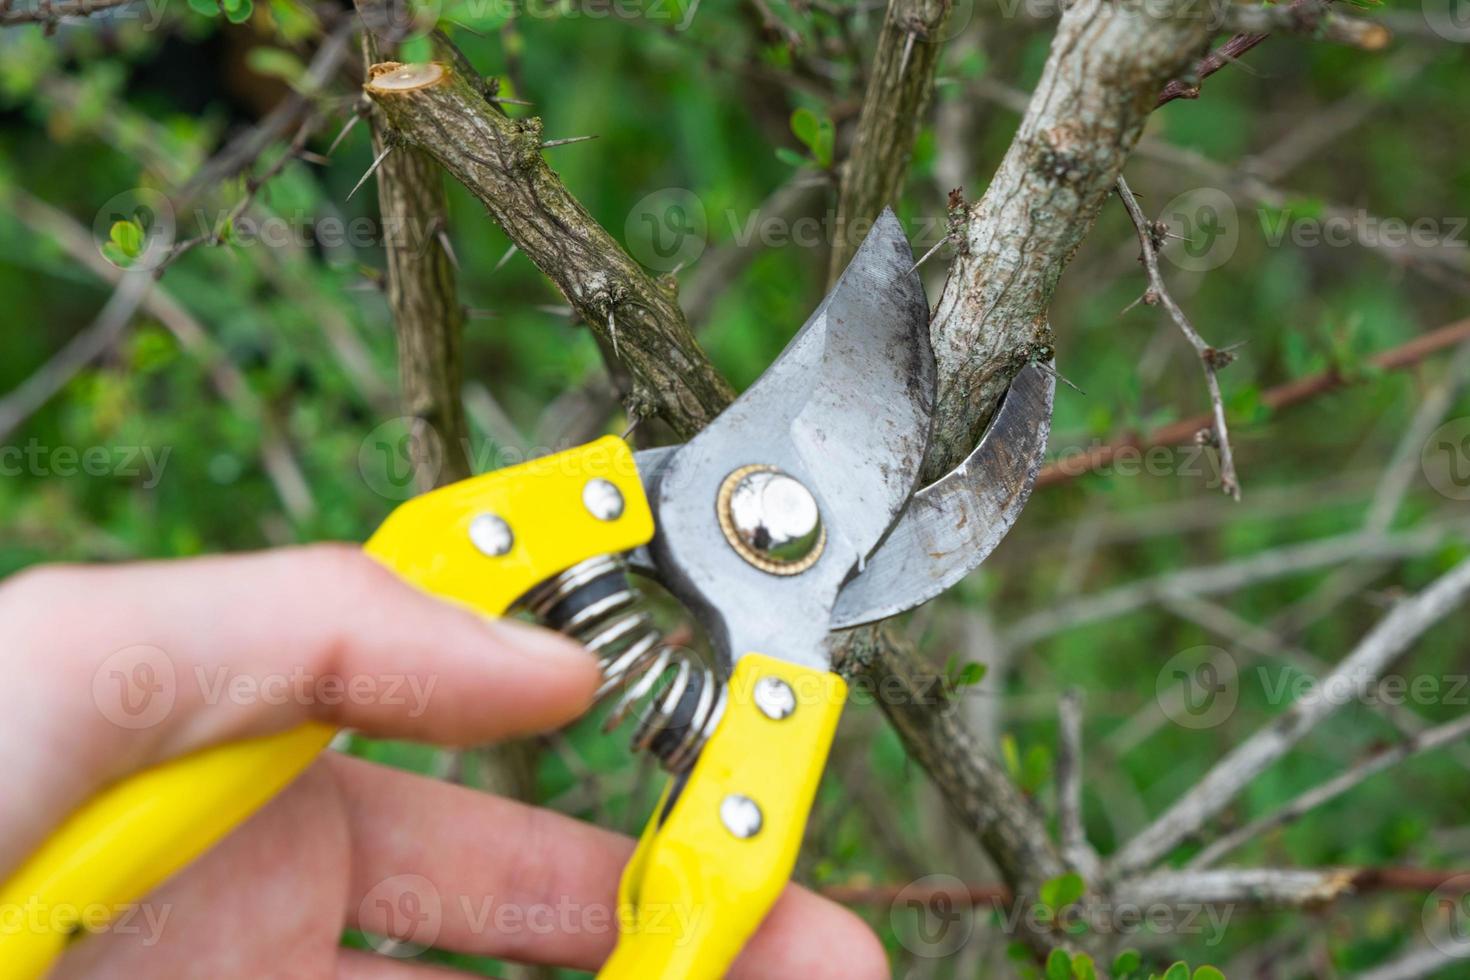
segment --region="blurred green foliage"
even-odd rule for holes
[[[1209,453],[1173,452],[1162,474],[1097,473],[1038,493],[1015,531],[983,571],[911,620],[934,664],[948,664],[966,712],[997,719],[992,747],[1043,814],[1051,814],[1056,694],[1074,686],[1087,696],[1087,831],[1104,854],[1142,826],[1232,746],[1285,707],[1272,691],[1288,668],[1159,605],[1053,634],[995,665],[979,624],[1039,616],[1076,595],[1355,530],[1442,356],[1411,372],[1373,372],[1364,360],[1463,315],[1467,266],[1435,278],[1371,248],[1271,244],[1269,229],[1326,215],[1328,204],[1453,229],[1470,211],[1470,61],[1421,26],[1423,10],[1406,2],[1382,12],[1406,24],[1403,42],[1374,55],[1294,38],[1274,39],[1152,119],[1146,138],[1246,169],[1332,114],[1362,114],[1278,177],[1286,204],[1261,206],[1230,186],[1238,244],[1224,264],[1204,272],[1166,266],[1173,290],[1211,342],[1242,345],[1223,378],[1246,502],[1219,500]],[[248,218],[286,228],[285,240],[267,243],[232,226],[225,245],[199,247],[168,268],[158,285],[242,374],[269,427],[219,395],[210,366],[151,310],[5,440],[53,454],[0,480],[0,574],[45,561],[181,556],[326,539],[362,540],[397,501],[376,491],[366,440],[393,415],[394,339],[378,280],[383,260],[372,185],[345,199],[373,157],[362,126],[325,162],[293,161],[261,191]],[[738,241],[774,190],[831,168],[850,132],[881,7],[771,3],[777,17],[806,40],[796,56],[749,5],[670,4],[671,19],[596,17],[577,4],[537,6],[535,15],[470,1],[443,4],[440,22],[503,93],[535,102],[549,139],[596,134],[599,140],[547,151],[569,188],[617,238],[636,234],[636,204],[657,190],[687,188],[702,204],[708,256]],[[174,196],[217,149],[300,83],[320,32],[317,12],[295,0],[192,0],[62,25],[52,37],[31,26],[0,33],[0,294],[7,298],[0,391],[15,390],[96,317],[111,288],[64,240],[80,235],[92,256],[122,266],[142,255],[145,221],[107,203],[139,187]],[[475,412],[475,458],[491,462],[520,447],[560,448],[576,417],[568,392],[605,388],[598,346],[560,310],[561,298],[509,242],[462,187],[448,187],[463,303],[477,312],[465,334],[465,371],[500,410]],[[1061,370],[1053,453],[1198,414],[1208,407],[1194,354],[1155,308],[1130,305],[1144,287],[1131,226],[1112,201],[1064,278],[1052,313]],[[935,871],[992,879],[873,708],[855,708],[845,722],[799,872],[811,884],[902,881]],[[1463,751],[1415,759],[1239,852],[1243,864],[1470,866]],[[962,160],[967,198],[979,197],[1018,120],[985,92],[1036,83],[1052,33],[1048,22],[960,3],[931,116],[965,125],[925,127],[899,213],[913,230],[943,215],[945,166]],[[1181,978],[1256,957],[1277,949],[1263,977],[1358,971],[1420,941],[1422,895],[1353,897],[1311,914],[1237,910],[1223,936],[1136,935],[1112,972]],[[1460,536],[1402,562],[1362,563],[1255,583],[1217,600],[1329,664],[1347,652],[1399,590],[1416,590],[1468,551]],[[700,339],[736,386],[752,382],[822,295],[826,248],[776,242],[721,286]],[[547,805],[632,831],[652,806],[657,780],[585,722],[542,753],[539,788]],[[1249,788],[1226,821],[1262,814],[1397,736],[1377,713],[1349,706]],[[1201,644],[1227,648],[1242,665],[1237,708],[1211,729],[1159,723],[1137,738],[1118,737],[1155,714],[1162,664]],[[974,952],[925,960],[902,907],[860,909],[884,936],[899,976],[991,975],[1009,970],[1005,938],[982,917]],[[1408,676],[1458,677],[1468,672],[1463,610],[1431,632],[1396,669]],[[1127,172],[1150,213],[1213,181],[1143,153]],[[311,514],[292,517],[263,463],[272,427],[282,433],[312,493]],[[214,231],[246,190],[238,176],[208,189],[176,216],[178,239]],[[1332,369],[1359,383],[1277,414],[1260,400],[1267,387]],[[1402,530],[1465,512],[1415,474],[1393,526]],[[386,764],[433,772],[442,760],[430,749],[357,739],[353,751]],[[64,473],[54,449],[105,447],[111,467],[101,474]],[[350,83],[331,89],[332,123],[310,145],[319,154],[354,105]],[[120,462],[136,447],[168,455],[156,486]],[[1079,958],[1018,967],[1031,975],[1089,977],[1096,968]],[[1431,723],[1465,712],[1443,700],[1410,708]],[[48,203],[62,217],[42,220],[14,205],[20,195]],[[606,402],[591,431],[621,431],[615,406]],[[1345,593],[1320,616],[1298,615],[1336,586]],[[931,298],[944,278],[941,257],[926,265]],[[830,188],[808,210],[830,225]],[[1063,905],[1080,883],[1064,881],[1050,896]],[[1447,417],[1470,414],[1463,394]]]

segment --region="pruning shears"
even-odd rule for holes
[[[1047,444],[1055,374],[1034,362],[1019,371],[982,439],[965,462],[926,488],[916,487],[931,432],[936,380],[926,301],[908,243],[894,214],[885,210],[840,279],[771,367],[708,427],[684,445],[635,452],[615,437],[454,484],[400,505],[366,544],[365,551],[422,590],[492,617],[523,609],[582,640],[600,656],[611,726],[636,715],[635,746],[656,754],[672,777],[620,881],[620,941],[599,976],[612,980],[722,977],[790,877],[847,689],[832,668],[833,632],[881,620],[932,599],[980,564],[1009,529],[1027,500]],[[310,723],[290,732],[207,750],[146,771],[102,793],[73,815],[0,890],[0,908],[116,908],[138,900],[277,794],[327,745],[335,732]],[[656,579],[692,612],[711,641],[714,663],[708,667],[660,642],[625,571]],[[78,927],[51,914],[51,929],[0,935],[0,977],[39,977]],[[699,914],[667,916],[672,907]]]

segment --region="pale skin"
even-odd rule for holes
[[[28,571],[0,584],[0,625],[7,680],[0,693],[6,736],[0,743],[0,880],[82,801],[133,771],[205,747],[318,719],[373,735],[466,746],[559,727],[585,711],[599,677],[593,657],[569,641],[527,625],[489,621],[420,594],[348,546],[317,546],[251,555],[106,567],[55,566]],[[442,969],[339,947],[343,928],[423,939],[423,922],[388,921],[405,887],[439,899],[433,946],[467,953],[594,970],[612,949],[617,878],[633,843],[626,838],[555,813],[329,753],[251,820],[147,899],[154,920],[139,917],[129,935],[99,933],[74,946],[54,975],[66,977],[357,978],[388,980],[457,975]],[[744,980],[782,976],[860,980],[890,976],[880,943],[852,912],[791,885],[747,946],[731,975]],[[176,679],[171,709],[143,728],[119,725],[96,679],[116,652],[142,645],[164,651]],[[269,677],[360,680],[353,694],[330,696],[250,696]],[[224,675],[249,679],[223,697],[213,680]]]

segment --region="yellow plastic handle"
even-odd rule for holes
[[[602,980],[719,980],[725,973],[786,885],[799,851],[808,816],[846,696],[846,685],[837,675],[757,654],[747,654],[738,661],[730,679],[728,708],[664,821],[658,822],[665,805],[661,802],[623,875],[620,888],[621,934],[615,951],[598,976]],[[784,692],[776,684],[791,692],[794,711],[766,711],[760,705],[783,704]]]
[[[327,725],[309,724],[291,731],[210,749],[149,769],[101,793],[71,816],[0,889],[0,979],[29,980],[43,975],[71,938],[101,927],[210,847],[297,778],[335,734]],[[610,437],[575,449],[458,483],[410,501],[392,513],[364,550],[418,587],[489,616],[498,616],[536,583],[589,557],[633,549],[652,539],[653,523],[630,450],[621,440]],[[505,555],[488,555],[477,548],[470,532],[476,518],[489,513],[507,522],[514,538]],[[582,498],[588,482],[605,479],[620,491],[625,506],[618,517],[604,521],[591,514]]]

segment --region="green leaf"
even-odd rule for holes
[[[835,128],[831,120],[825,117],[820,117],[810,109],[803,107],[793,111],[790,121],[791,130],[800,142],[808,148],[813,159],[824,169],[832,167]]]
[[[953,687],[957,689],[978,685],[984,679],[989,667],[984,663],[972,661],[964,664],[953,678]]]
[[[144,232],[140,224],[131,220],[122,220],[112,223],[109,234],[110,242],[130,258],[137,257],[142,251],[144,240]]]
[[[253,0],[236,0],[236,5],[234,9],[226,8],[226,17],[231,23],[240,24],[249,20],[253,12]],[[227,6],[230,0],[225,0]]]
[[[120,268],[126,268],[130,266],[133,258],[121,249],[116,243],[110,241],[103,244],[101,248],[102,255],[111,263]]]
[[[1119,952],[1113,961],[1110,971],[1115,980],[1121,980],[1139,969],[1142,963],[1141,954],[1135,949],[1126,949]]]
[[[1003,758],[1009,774],[1013,780],[1019,781],[1021,777],[1021,765],[1018,746],[1013,735],[1007,734],[1002,737],[1001,745]]]
[[[1058,948],[1052,950],[1046,961],[1045,974],[1046,980],[1072,980],[1072,964],[1070,956],[1065,950]]]
[[[1089,954],[1080,953],[1072,958],[1072,972],[1075,980],[1098,980],[1094,960]]]
[[[1170,966],[1164,975],[1163,980],[1190,980],[1190,972],[1187,964],[1182,961],[1177,961]]]
[[[1226,980],[1223,972],[1213,966],[1203,965],[1194,970],[1192,980]]]
[[[295,55],[283,49],[263,46],[251,49],[246,58],[247,64],[252,71],[261,76],[279,78],[294,86],[306,75],[306,67]]]
[[[211,17],[216,16],[221,13],[221,7],[218,0],[188,0],[189,7],[197,13]]]
[[[775,151],[776,157],[782,162],[796,168],[806,167],[810,161],[804,157],[787,147],[777,147]]]
[[[1085,883],[1082,877],[1074,872],[1069,872],[1042,883],[1040,890],[1040,900],[1052,910],[1058,910],[1077,902],[1085,893]]]

